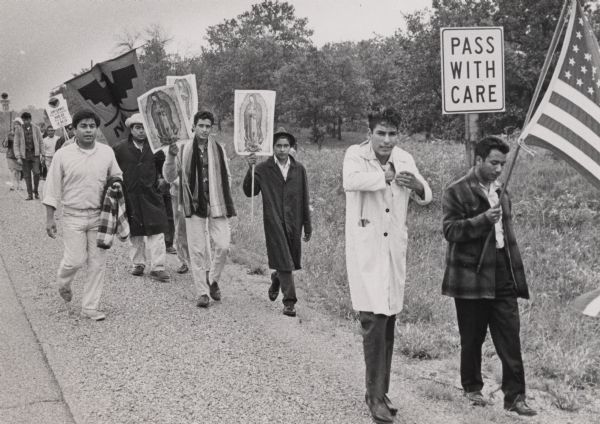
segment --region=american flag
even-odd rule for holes
[[[596,289],[596,290],[586,293],[574,299],[571,305],[575,310],[589,316],[596,317],[600,317],[600,289]]]
[[[600,48],[591,26],[577,0],[572,0],[568,21],[562,48],[552,79],[532,119],[523,132],[522,137],[526,144],[536,145],[550,150],[573,166],[600,190]]]

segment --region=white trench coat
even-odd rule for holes
[[[358,311],[364,311],[391,316],[401,312],[403,304],[406,269],[407,234],[406,219],[409,196],[422,206],[431,202],[432,194],[430,187],[420,174],[412,156],[407,152],[398,147],[393,148],[390,158],[396,172],[409,171],[424,185],[424,199],[410,190],[395,183],[386,184],[384,172],[368,140],[358,145],[352,145],[346,152],[343,165],[343,186],[346,193],[346,221],[345,226],[347,271],[353,308]]]

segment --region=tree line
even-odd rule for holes
[[[238,16],[209,27],[205,35],[206,44],[199,55],[188,57],[167,53],[166,47],[170,39],[160,26],[154,25],[139,33],[121,35],[117,48],[123,50],[130,48],[142,39],[144,45],[138,50],[148,89],[164,84],[166,75],[196,73],[201,106],[213,110],[220,121],[232,117],[234,89],[268,89],[277,91],[276,121],[293,123],[312,130],[314,142],[325,132],[341,140],[343,130],[358,129],[369,109],[383,105],[396,107],[402,117],[402,129],[408,133],[424,132],[427,138],[432,136],[457,140],[463,138],[464,122],[462,115],[441,115],[440,28],[456,26],[503,26],[505,39],[506,113],[481,114],[480,124],[482,132],[501,133],[508,127],[520,127],[527,111],[564,0],[434,0],[431,9],[425,9],[399,17],[399,27],[393,35],[387,37],[379,36],[357,42],[328,43],[320,47],[314,45],[308,19],[296,16],[294,6],[284,1],[264,0]],[[598,14],[591,6],[593,0],[583,0],[582,4],[597,30]]]

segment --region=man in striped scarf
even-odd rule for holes
[[[209,307],[209,296],[217,302],[222,298],[218,283],[227,258],[230,242],[230,230],[228,218],[236,215],[230,190],[231,180],[226,153],[223,147],[217,143],[210,133],[214,122],[214,115],[207,111],[200,111],[194,117],[194,139],[184,142],[180,149],[175,142],[169,146],[167,157],[163,167],[163,175],[167,182],[172,183],[178,178],[180,183],[179,196],[179,208],[184,212],[191,267],[197,298],[197,307]],[[215,243],[215,251],[211,261],[210,238]]]

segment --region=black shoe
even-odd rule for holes
[[[209,305],[210,301],[208,295],[201,295],[198,300],[196,305],[199,307],[203,308],[207,308]]]
[[[488,403],[484,398],[481,392],[482,391],[475,391],[471,392],[464,392],[464,396],[470,401],[473,406],[483,406],[481,407],[487,406]]]
[[[287,316],[294,317],[296,316],[296,312],[294,306],[295,305],[284,305],[283,312],[283,314]]]
[[[182,264],[177,270],[176,272],[180,274],[183,274],[188,272],[189,270],[188,266],[186,264]]]
[[[36,190],[36,192],[34,192],[34,195],[35,199],[39,199],[39,194]]]
[[[221,299],[221,294],[220,289],[217,282],[215,280],[213,283],[209,285],[209,289],[210,295],[211,298],[216,301],[220,301]]]
[[[365,395],[365,399],[371,413],[373,420],[377,423],[392,423],[394,420],[393,416],[391,412],[384,401],[380,399],[372,399],[367,395]]]
[[[272,282],[268,290],[268,296],[271,301],[275,301],[277,298],[279,293],[280,287],[280,282],[277,276],[276,277],[276,272],[271,273],[271,280]]]
[[[26,201],[33,200],[33,197],[30,193],[27,198],[25,198]]]
[[[515,412],[520,415],[525,416],[534,416],[538,413],[527,405],[525,395],[521,394],[516,397],[512,403],[505,401],[504,404],[504,409],[511,412]]]

